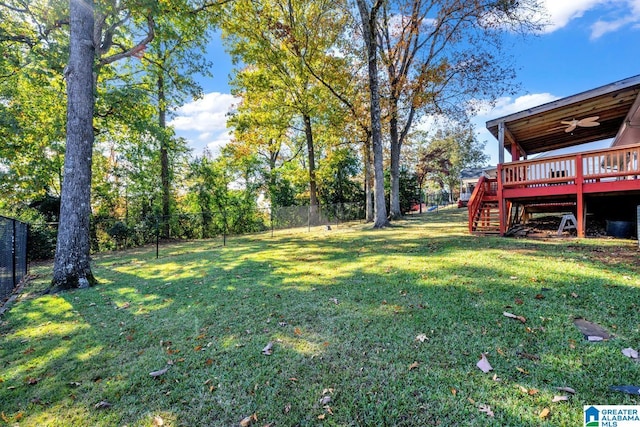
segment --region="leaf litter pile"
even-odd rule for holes
[[[222,426],[331,425],[580,425],[583,404],[636,404],[640,390],[637,313],[640,296],[636,267],[601,261],[605,254],[593,243],[539,243],[507,239],[486,240],[464,235],[443,238],[456,229],[445,214],[425,221],[405,221],[403,227],[371,233],[355,231],[304,235],[276,240],[248,237],[227,248],[196,243],[183,252],[155,261],[155,254],[98,256],[96,271],[104,284],[85,291],[20,300],[1,320],[0,424],[45,425],[54,419],[58,425],[199,425]]]

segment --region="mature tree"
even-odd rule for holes
[[[298,157],[304,145],[294,145],[290,135],[296,112],[287,105],[287,93],[281,90],[273,91],[269,78],[268,68],[253,66],[236,73],[233,80],[234,94],[241,100],[228,120],[228,126],[233,129],[234,138],[230,147],[235,157],[255,158],[260,165],[260,172],[262,176],[262,187],[272,206],[286,206],[293,203],[293,197],[282,197],[282,189],[291,188],[282,179],[281,168]]]
[[[57,33],[51,33],[51,29],[63,24],[66,13],[64,3],[47,4],[42,1],[8,0],[0,3],[0,91],[0,170],[0,196],[10,209],[19,204],[27,204],[48,194],[58,196],[60,191],[64,150],[65,109],[66,103],[62,71],[66,63],[68,40]],[[39,42],[46,37],[46,43]]]
[[[195,79],[195,75],[211,75],[212,64],[204,58],[211,18],[200,13],[184,13],[179,20],[171,16],[159,16],[156,20],[156,37],[139,56],[147,74],[143,80],[147,82],[155,100],[157,119],[156,137],[159,141],[160,171],[162,194],[163,237],[168,238],[170,233],[172,169],[170,165],[170,155],[175,146],[172,130],[167,127],[167,116],[169,111],[182,104],[189,98],[198,100],[202,95],[202,89]]]
[[[318,171],[319,185],[319,192],[320,198],[325,206],[336,205],[341,205],[358,201],[362,199],[362,189],[355,179],[360,172],[360,162],[353,150],[347,147],[343,147],[331,151],[321,166]]]
[[[401,148],[418,113],[439,114],[444,113],[461,117],[473,110],[468,101],[474,99],[485,99],[492,100],[512,88],[513,69],[502,48],[503,32],[508,31],[530,32],[541,27],[535,17],[539,10],[538,0],[507,1],[503,0],[399,0],[383,2],[379,22],[380,34],[378,46],[386,74],[386,109],[389,121],[391,176],[390,217],[395,218],[401,215],[399,203],[399,174],[401,162]]]
[[[365,41],[367,56],[370,103],[370,112],[371,134],[374,170],[374,228],[381,228],[388,225],[387,214],[384,193],[384,177],[380,98],[377,51],[378,47],[378,36],[377,21],[380,10],[385,0],[374,0],[372,4],[365,0],[356,0],[362,24],[362,34]]]
[[[95,91],[100,68],[140,51],[154,36],[154,12],[158,11],[149,3],[137,13],[146,23],[146,33],[138,43],[133,45],[129,40],[113,41],[121,33],[123,25],[131,18],[132,10],[127,10],[125,5],[119,4],[106,8],[95,8],[93,1],[69,0],[70,44],[69,60],[65,73],[67,84],[67,135],[60,218],[52,284],[54,290],[89,287],[95,280],[90,267],[90,236],[89,222],[91,210],[91,171],[94,137],[93,121],[95,102]]]
[[[273,0],[257,3],[250,0],[239,0],[232,3],[230,17],[224,25],[226,41],[236,59],[248,65],[246,71],[260,70],[264,75],[272,93],[281,92],[284,106],[288,107],[298,117],[293,117],[292,129],[298,122],[305,138],[306,154],[305,160],[308,171],[309,201],[313,214],[318,208],[316,169],[316,155],[317,135],[314,129],[320,108],[326,108],[332,101],[324,89],[308,71],[305,62],[316,63],[323,60],[331,47],[332,37],[327,36],[336,26],[336,16],[333,2],[326,0],[312,2],[288,0]]]
[[[462,169],[484,166],[488,160],[488,156],[484,152],[484,144],[477,141],[476,136],[472,127],[453,123],[437,131],[427,144],[419,153],[419,162],[415,169],[443,189],[447,190],[451,196],[459,182]]]

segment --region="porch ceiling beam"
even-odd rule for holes
[[[519,143],[516,139],[515,137],[509,129],[505,123],[504,130],[504,134],[506,139],[512,144],[516,145],[525,160],[527,159],[527,153]]]
[[[640,84],[640,74],[632,77],[581,93],[569,97],[554,101],[516,113],[486,122],[487,129],[495,126],[500,122],[509,122],[529,117],[533,115],[543,113],[552,110],[557,109],[603,95],[622,90]]]

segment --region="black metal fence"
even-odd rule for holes
[[[151,214],[142,219],[107,217],[92,217],[90,231],[91,249],[93,253],[128,248],[159,242],[169,230],[169,238],[173,240],[186,240],[221,237],[226,241],[227,236],[235,236],[248,233],[322,226],[335,226],[347,222],[364,220],[364,205],[357,203],[345,203],[341,204],[318,206],[295,206],[267,208],[248,211],[230,209],[226,212],[214,211],[195,213],[176,213],[168,217],[158,216]],[[58,223],[34,223],[29,226],[29,260],[51,259],[54,255]]]
[[[10,296],[13,290],[27,274],[27,224],[13,219],[0,216],[0,301],[3,301]]]

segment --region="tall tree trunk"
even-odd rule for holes
[[[373,177],[371,171],[372,162],[371,155],[371,138],[368,134],[363,146],[364,156],[364,169],[365,191],[365,196],[366,200],[365,207],[365,222],[373,222],[374,218],[373,189]]]
[[[303,119],[305,127],[305,133],[307,146],[308,158],[309,181],[310,201],[310,211],[309,209],[310,220],[312,224],[316,223],[318,216],[317,182],[316,181],[315,160],[314,143],[310,116],[307,114],[303,114]]]
[[[370,11],[365,0],[357,0],[357,3],[363,27],[363,36],[365,40],[367,51],[369,84],[370,94],[370,111],[371,121],[372,143],[374,162],[374,228],[381,228],[389,225],[387,215],[384,192],[383,149],[382,144],[380,99],[379,88],[377,58],[377,48],[376,25],[377,13],[382,4],[382,0],[376,0]]]
[[[67,133],[63,183],[61,197],[60,220],[51,286],[53,291],[68,289],[89,287],[96,282],[90,267],[90,219],[91,207],[90,203],[92,152],[94,139],[93,122],[95,95],[94,61],[95,49],[93,42],[94,21],[93,8],[93,1],[70,0],[70,54],[66,72],[67,88]]]
[[[400,159],[401,143],[398,130],[398,110],[397,99],[390,99],[390,146],[390,208],[389,217],[392,219],[398,219],[402,217],[402,214],[400,206]]]
[[[168,149],[167,138],[165,133],[166,125],[166,99],[165,94],[164,79],[162,75],[162,71],[160,69],[157,82],[158,90],[158,113],[159,125],[161,130],[160,147],[162,197],[162,209],[163,221],[162,234],[164,238],[170,238],[170,185],[169,170]]]

